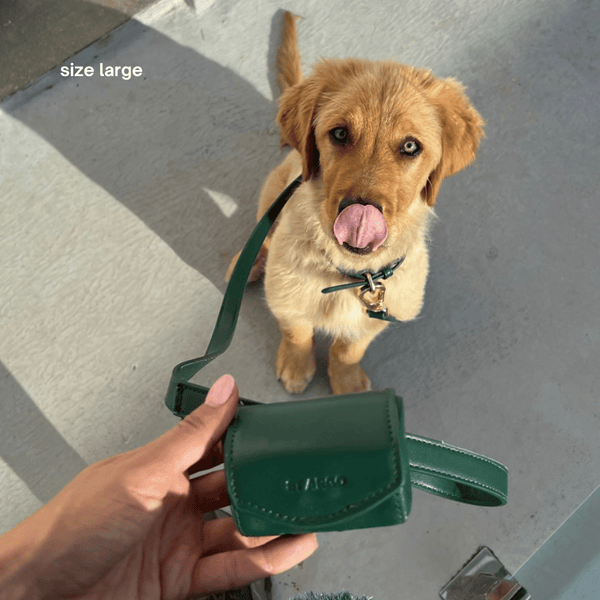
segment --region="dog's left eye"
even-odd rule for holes
[[[336,127],[329,132],[330,137],[334,143],[340,145],[344,145],[348,144],[349,140],[349,134],[348,130],[344,127]]]
[[[402,155],[409,156],[413,157],[419,154],[421,150],[421,146],[417,140],[413,138],[407,138],[401,146],[400,151]]]

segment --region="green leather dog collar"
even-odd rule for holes
[[[367,277],[367,272],[371,276],[371,280],[374,282],[382,278],[387,279],[392,276],[395,270],[402,265],[405,259],[405,255],[400,258],[395,260],[374,273],[366,271],[360,272],[348,272],[338,268],[338,271],[344,276],[357,280],[349,283],[324,288],[321,293],[326,294],[356,287],[362,287],[369,284],[369,280]]]
[[[226,465],[231,475],[228,483],[231,502],[257,526],[246,530],[266,532],[265,517],[273,530],[280,530],[283,522],[288,533],[318,526],[313,513],[288,513],[283,521],[277,516],[274,522],[271,513],[277,512],[275,507],[265,507],[248,499],[253,508],[249,509],[235,477],[240,473],[239,466],[249,460],[257,460],[262,451],[262,469],[270,469],[270,464],[279,460],[266,436],[269,432],[267,425],[273,414],[293,412],[295,420],[309,418],[313,424],[319,421],[304,412],[317,405],[323,410],[333,410],[330,421],[334,424],[341,414],[333,409],[337,404],[356,407],[355,402],[363,403],[363,410],[385,410],[395,410],[398,417],[391,426],[393,442],[382,456],[385,463],[397,451],[400,463],[405,460],[409,468],[404,467],[400,479],[395,479],[388,473],[381,476],[381,486],[391,485],[387,498],[373,523],[373,516],[346,520],[330,516],[337,511],[334,499],[325,504],[329,521],[321,523],[321,527],[355,528],[386,524],[386,519],[401,523],[410,509],[410,502],[405,498],[410,486],[457,501],[482,506],[499,506],[507,503],[508,472],[503,465],[486,457],[437,441],[405,433],[402,424],[402,402],[391,389],[363,394],[339,396],[311,401],[264,404],[240,397],[240,407],[226,437],[231,441],[236,433],[242,440],[246,430],[260,428],[260,419],[265,419],[261,434],[264,440],[256,447],[248,443],[241,449],[226,441]],[[301,175],[288,186],[258,223],[240,255],[225,293],[214,331],[204,356],[181,363],[174,368],[165,401],[166,405],[175,415],[183,418],[204,402],[209,388],[188,381],[203,367],[226,350],[231,342],[239,313],[240,305],[246,283],[259,250],[278,214],[301,182]],[[330,483],[333,491],[336,484],[335,474],[314,475],[317,487],[320,480]],[[365,416],[363,426],[355,425],[353,443],[360,446],[365,423],[370,421]],[[341,431],[329,428],[328,432],[320,432],[318,439],[339,435]],[[295,445],[309,443],[296,428]],[[321,449],[321,456],[341,451],[339,446]],[[297,473],[298,477],[284,480],[298,483],[304,476]],[[313,436],[311,440],[315,447],[321,442]],[[257,474],[253,473],[248,480],[256,480]],[[382,432],[376,429],[373,440]],[[306,480],[310,486],[311,476],[307,475]],[[306,522],[300,526],[302,514]],[[348,450],[349,444],[341,445]]]
[[[347,272],[339,268],[338,271],[347,277],[355,279],[355,281],[322,289],[321,293],[326,294],[356,287],[360,287],[361,291],[360,298],[366,306],[368,317],[397,323],[401,322],[389,315],[383,304],[383,295],[385,288],[379,279],[387,279],[393,275],[396,269],[402,265],[406,257],[402,256],[374,273],[369,271],[358,272]],[[366,298],[365,294],[373,294],[374,303]],[[379,289],[383,290],[380,292],[376,291]]]

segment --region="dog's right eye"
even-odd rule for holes
[[[349,140],[349,134],[347,129],[343,127],[336,127],[329,132],[330,137],[333,142],[338,145],[344,145],[348,144]]]

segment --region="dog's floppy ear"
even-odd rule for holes
[[[430,75],[423,84],[423,88],[438,110],[442,132],[442,153],[441,160],[430,175],[426,185],[422,192],[423,198],[430,207],[434,205],[443,179],[452,175],[463,169],[473,161],[481,139],[484,135],[483,129],[484,121],[471,104],[464,92],[464,87],[453,79],[440,80]]]
[[[316,144],[314,130],[314,120],[316,113],[318,101],[323,88],[315,78],[310,77],[296,85],[285,90],[280,99],[277,120],[281,130],[282,140],[292,145],[302,155],[303,171],[303,180],[307,181],[319,171],[319,152]]]

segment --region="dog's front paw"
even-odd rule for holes
[[[332,393],[336,395],[363,392],[371,389],[371,381],[365,372],[359,364],[346,365],[336,361],[330,363],[328,371]]]
[[[299,393],[303,391],[313,378],[316,371],[316,363],[314,349],[314,345],[309,349],[300,348],[288,342],[284,339],[280,344],[277,355],[276,364],[276,370],[278,378],[289,393]]]

